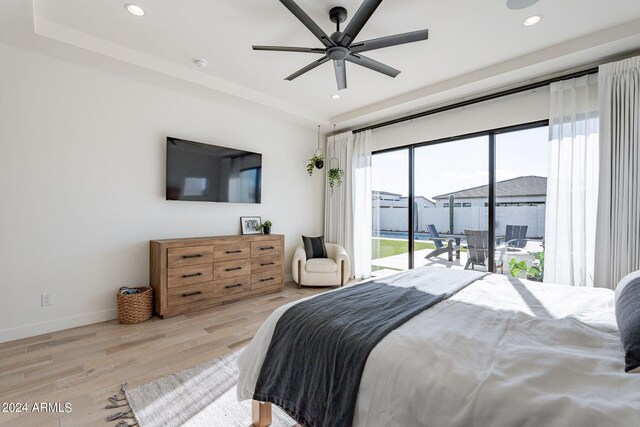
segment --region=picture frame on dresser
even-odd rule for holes
[[[240,217],[242,235],[261,234],[263,233],[260,227],[261,221],[261,216],[248,216],[246,217]]]

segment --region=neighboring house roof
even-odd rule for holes
[[[536,176],[524,176],[498,182],[496,184],[496,197],[540,196],[546,196],[547,190],[547,178]],[[451,194],[456,198],[484,198],[488,197],[488,185],[483,185],[433,197],[437,200],[448,199]]]
[[[379,195],[377,196],[383,195],[394,196],[398,196],[398,197],[402,196],[401,194],[389,192],[383,191],[375,191],[375,190],[371,193],[373,193],[373,196]]]

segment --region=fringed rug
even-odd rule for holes
[[[117,422],[117,427],[132,426],[148,427],[197,426],[216,427],[251,426],[251,401],[238,402],[236,398],[236,385],[238,376],[237,359],[239,350],[196,366],[156,380],[132,389],[127,389],[125,384],[122,389],[124,397],[112,396],[107,409],[119,408],[120,412],[110,415],[106,420]],[[296,422],[273,404],[273,426],[282,427],[296,426]]]

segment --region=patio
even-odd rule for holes
[[[464,269],[467,259],[467,252],[463,250],[460,251],[460,260],[455,259],[450,262],[446,253],[426,260],[425,257],[432,249],[415,250],[414,267],[420,267],[425,265],[442,268],[459,269]],[[406,270],[408,265],[408,257],[407,252],[395,255],[372,260],[372,266],[379,269],[372,272],[372,276],[377,277],[381,277],[395,273],[399,271]],[[510,261],[513,257],[519,261],[525,260],[529,266],[533,263],[534,257],[529,252],[539,252],[543,250],[542,244],[542,240],[528,240],[525,248],[519,249],[515,248],[511,248],[504,254],[504,266],[502,274],[511,276],[508,267]],[[481,266],[476,266],[476,270],[487,270]]]

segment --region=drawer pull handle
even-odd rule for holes
[[[260,250],[271,250],[276,249],[272,246],[267,246],[269,247],[261,247]]]
[[[198,295],[202,294],[202,291],[194,291],[196,292],[184,293],[182,295],[183,297],[187,297],[191,296]]]
[[[261,279],[260,282],[264,282],[274,280],[274,277],[270,277],[270,278]]]
[[[190,255],[183,255],[182,257],[183,259],[198,258],[203,257],[203,255],[201,254],[194,254]]]
[[[228,271],[242,270],[242,267],[234,267],[232,268],[226,268],[225,271],[230,272]]]
[[[202,273],[198,272],[200,273],[197,273],[185,275],[181,276],[184,278],[188,278],[193,277],[202,276]]]
[[[274,262],[268,262],[266,263],[262,263],[259,265],[264,266],[274,265]]]
[[[236,284],[232,285],[226,285],[225,288],[228,289],[233,288],[240,287],[243,285],[241,284]]]
[[[224,253],[229,254],[240,253],[243,251],[241,250],[234,250],[230,251],[228,250]]]

